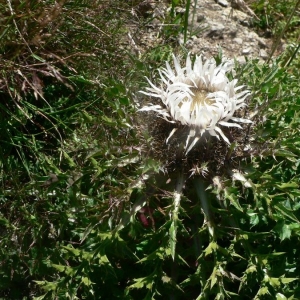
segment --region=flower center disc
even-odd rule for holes
[[[194,96],[192,96],[192,101],[190,109],[191,112],[193,112],[197,105],[198,107],[206,105],[210,105],[214,103],[215,103],[215,101],[211,99],[207,98],[207,91],[202,89],[195,88],[191,88],[192,93],[193,91]]]

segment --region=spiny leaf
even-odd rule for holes
[[[282,241],[286,239],[289,239],[291,236],[292,231],[289,225],[288,225],[283,222],[280,222],[275,226],[274,231],[276,231],[279,235],[281,241]]]
[[[91,280],[87,277],[82,277],[81,280],[83,284],[87,286],[91,286],[93,284]]]
[[[277,210],[285,216],[292,220],[293,221],[297,222],[298,224],[299,222],[299,221],[291,210],[287,209],[286,207],[279,203],[277,204],[276,205],[275,203],[274,208]]]
[[[216,242],[210,242],[210,243],[206,249],[204,250],[205,256],[206,256],[214,252],[218,249],[218,246]]]
[[[276,300],[287,300],[287,299],[283,294],[279,293],[277,293],[276,296]]]
[[[73,246],[62,246],[62,248],[67,250],[72,253],[76,256],[79,256],[81,253],[81,251],[72,247]]]
[[[224,194],[225,198],[229,199],[231,204],[240,211],[243,212],[243,210],[239,203],[237,195],[236,190],[235,190],[231,188],[225,188],[224,190]]]

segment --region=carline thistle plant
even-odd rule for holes
[[[243,90],[244,86],[237,86],[237,78],[230,81],[227,76],[227,72],[232,70],[233,61],[227,60],[223,60],[221,64],[217,66],[214,58],[205,59],[201,56],[196,56],[193,64],[189,53],[186,60],[185,66],[181,67],[178,58],[173,55],[175,71],[171,68],[170,64],[166,61],[166,68],[159,69],[160,81],[160,85],[156,86],[147,78],[148,83],[152,87],[147,87],[145,91],[139,91],[148,96],[161,99],[161,104],[150,104],[141,108],[140,111],[152,111],[168,122],[180,124],[189,127],[189,132],[186,139],[185,146],[186,155],[196,144],[204,133],[208,132],[212,136],[223,139],[226,143],[230,145],[230,141],[221,129],[221,126],[242,128],[239,123],[253,123],[250,120],[234,116],[235,112],[246,105],[245,100],[250,94],[249,90]],[[170,133],[166,141],[167,143],[178,128],[174,128]]]

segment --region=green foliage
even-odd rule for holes
[[[121,40],[117,37],[122,34],[120,14],[116,14],[123,5],[117,7],[101,1],[68,1],[68,3],[49,1],[25,3],[12,3],[2,4],[1,21],[5,26],[1,28],[2,41],[0,50],[1,60],[1,142],[1,190],[0,194],[1,220],[1,275],[0,297],[7,299],[30,299],[43,291],[33,282],[45,282],[47,293],[59,291],[67,297],[74,298],[80,285],[89,286],[88,276],[78,280],[71,268],[65,268],[69,277],[61,278],[59,266],[66,262],[62,255],[67,245],[80,245],[81,239],[99,222],[104,222],[109,229],[108,220],[111,215],[110,227],[119,218],[122,202],[128,198],[122,187],[131,184],[139,175],[128,176],[127,172],[136,161],[139,153],[138,147],[132,150],[136,142],[129,115],[133,113],[131,101],[128,97],[128,87],[124,86],[124,74],[129,74],[123,64],[114,63],[125,51],[119,48]],[[9,51],[10,43],[14,43],[14,52]],[[113,140],[118,140],[119,145],[112,146]],[[110,194],[113,185],[117,188]],[[110,196],[112,201],[106,201]]]
[[[255,20],[254,24],[265,31],[266,29],[276,36],[280,35],[282,31],[285,27],[292,13],[294,7],[299,6],[299,1],[295,0],[281,1],[272,0],[270,1],[260,0],[251,2],[251,5],[259,17],[259,20]],[[300,19],[298,14],[294,14],[288,25],[288,28],[284,31],[285,36],[292,40],[296,40],[299,35],[299,31]]]
[[[242,299],[300,299],[299,270],[300,266],[299,143],[300,115],[299,58],[288,51],[269,65],[254,60],[237,69],[237,78],[251,88],[252,96],[248,110],[253,116],[254,123],[247,137],[247,150],[233,162],[229,161],[220,174],[205,178],[200,175],[182,174],[181,168],[164,173],[165,165],[158,159],[151,156],[152,139],[137,125],[141,118],[136,112],[136,91],[153,68],[170,58],[174,44],[169,39],[171,35],[186,34],[187,15],[178,20],[182,29],[175,31],[165,27],[163,44],[152,49],[138,58],[124,46],[125,25],[138,5],[139,1],[30,1],[6,2],[1,8],[1,86],[0,208],[0,299]],[[172,1],[170,14],[165,19],[175,23],[178,1]],[[189,8],[189,1],[180,4]]]
[[[164,39],[168,41],[169,44],[173,44],[173,48],[178,43],[177,38],[183,38],[183,44],[185,44],[188,38],[196,34],[200,34],[204,27],[200,24],[195,31],[190,32],[188,27],[189,22],[196,23],[195,14],[195,9],[192,10],[193,7],[192,4],[196,5],[197,1],[193,3],[189,0],[184,1],[176,0],[172,0],[171,3],[170,14],[167,14],[163,21],[164,25],[161,33]],[[182,37],[179,36],[182,35]]]

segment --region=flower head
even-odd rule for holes
[[[187,137],[185,146],[186,150],[186,154],[192,149],[203,134],[207,132],[212,136],[223,139],[226,143],[231,144],[223,132],[220,126],[243,128],[237,123],[251,123],[250,120],[234,117],[234,113],[239,109],[246,105],[244,101],[250,93],[248,90],[241,91],[244,86],[236,86],[237,79],[230,81],[226,74],[231,68],[230,61],[224,62],[218,66],[213,58],[205,60],[201,56],[197,56],[193,64],[189,54],[187,57],[185,66],[181,67],[177,58],[173,55],[175,70],[174,72],[167,61],[166,68],[159,70],[161,80],[161,84],[158,88],[147,78],[151,87],[147,87],[146,92],[140,91],[148,96],[160,98],[161,103],[142,107],[139,111],[154,111],[168,122],[181,124],[189,127],[189,133]],[[167,139],[167,142],[177,129],[178,128],[174,128]]]

